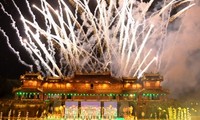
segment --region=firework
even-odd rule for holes
[[[81,72],[85,73],[94,72],[101,72],[110,71],[113,76],[119,77],[126,76],[130,77],[135,76],[140,76],[147,71],[159,71],[159,67],[161,63],[161,59],[164,43],[167,33],[167,29],[169,22],[172,22],[175,18],[194,5],[192,3],[173,16],[169,16],[173,7],[176,7],[186,2],[191,2],[188,0],[181,1],[169,0],[165,0],[159,3],[159,10],[155,5],[151,5],[156,1],[152,0],[147,2],[132,0],[120,0],[116,1],[108,0],[100,0],[92,1],[94,9],[93,10],[89,4],[90,0],[70,0],[67,3],[63,0],[57,0],[58,8],[45,0],[40,0],[41,5],[31,5],[27,0],[26,3],[28,12],[32,17],[27,18],[13,0],[13,4],[20,15],[25,35],[24,39],[20,36],[20,32],[15,23],[15,21],[11,15],[5,11],[2,4],[1,8],[13,22],[13,27],[16,31],[21,44],[23,45],[35,63],[36,69],[46,75],[59,76],[66,76],[76,72]],[[38,14],[44,18],[38,21]],[[31,67],[21,60],[19,55],[19,60],[29,67]],[[7,38],[6,34],[1,30]],[[154,9],[149,7],[154,6]],[[9,47],[13,49],[10,45]]]

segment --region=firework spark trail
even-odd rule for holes
[[[149,55],[151,54],[152,50],[151,48],[149,51],[139,66],[135,72],[133,76],[137,76],[138,73],[144,63]]]
[[[27,50],[31,50],[35,54],[36,58],[31,58],[34,60],[39,59],[40,63],[35,62],[36,66],[40,64],[44,67],[45,73],[49,73],[54,76],[61,76],[66,75],[66,68],[73,72],[79,71],[80,72],[88,72],[92,71],[97,72],[103,72],[109,70],[115,76],[121,77],[124,76],[134,76],[139,75],[139,77],[150,68],[149,67],[155,62],[158,67],[161,63],[162,52],[164,48],[166,32],[167,32],[168,20],[173,20],[186,10],[193,6],[193,4],[186,7],[170,18],[169,12],[172,6],[178,2],[174,0],[168,1],[168,3],[164,3],[162,8],[153,12],[149,10],[154,0],[150,0],[147,4],[142,1],[126,1],[120,0],[117,2],[102,0],[97,0],[94,11],[91,11],[88,0],[79,0],[69,1],[75,9],[75,15],[64,0],[58,0],[58,11],[49,3],[45,0],[40,0],[41,8],[35,5],[32,6],[44,17],[44,24],[46,28],[43,28],[36,20],[37,18],[31,8],[28,1],[26,0],[28,10],[32,17],[32,21],[30,21],[24,17],[18,6],[17,6],[13,0],[13,3],[21,17],[27,39],[23,42],[21,37],[18,36],[22,44]],[[160,41],[161,45],[153,49],[155,43]],[[47,39],[41,40],[44,36]],[[60,52],[58,57],[56,52]],[[18,32],[19,32],[17,28],[13,27]],[[77,20],[81,18],[81,22]]]
[[[63,57],[64,55],[65,60],[67,58],[65,58],[67,55],[65,53],[66,49],[65,50],[64,44],[68,46],[66,47],[70,49],[67,50],[71,52],[68,53],[71,53],[71,57],[72,56],[71,47],[70,43],[66,42],[67,41],[63,39],[62,36],[60,36],[58,29],[58,27],[56,23],[54,21],[51,15],[49,10],[47,10],[47,14],[46,14],[41,10],[35,6],[34,6],[37,10],[41,12],[46,18],[48,21],[49,19],[49,24],[52,25],[56,33],[57,34],[53,36],[55,36],[54,38],[48,31],[46,32],[44,31],[40,28],[40,29],[43,33],[44,34],[45,34],[51,38],[53,38],[57,40],[59,40],[55,42],[58,43],[61,48],[61,51],[65,51],[61,53],[64,53]],[[64,33],[62,28],[59,29],[62,30],[62,35],[66,36],[63,38],[67,39],[68,38],[66,34],[66,31],[64,31]],[[37,29],[39,28],[39,26],[37,26],[37,28],[32,24],[29,22],[27,22]],[[61,24],[61,28],[63,25],[64,24]],[[58,15],[56,12],[55,14],[58,16]],[[64,20],[58,19],[61,21],[62,21]],[[45,5],[48,6],[49,8],[49,5]],[[60,22],[62,23],[64,22]],[[69,39],[68,41],[70,41]]]
[[[69,41],[67,42],[63,42],[68,46],[70,47],[67,48],[71,47],[71,46],[76,46],[73,48],[74,49],[78,49],[76,48],[77,46],[74,45],[76,45],[75,40],[76,39],[78,38],[75,38],[75,34],[74,36],[73,34],[74,38],[73,42],[70,42],[70,41],[66,34],[66,31],[65,30],[63,34],[65,34],[64,36],[64,40],[63,38],[62,42],[67,39]],[[59,19],[61,25],[63,23],[64,24],[69,28],[72,33],[73,33],[72,28],[73,30],[72,26],[68,26],[66,25],[68,24],[64,23],[63,19],[61,19],[59,15],[56,13],[55,13]],[[44,16],[44,12],[40,10],[40,9],[36,7],[38,11],[40,11]],[[69,53],[74,53],[70,50],[73,49],[72,48],[68,49],[69,51]],[[55,11],[53,9],[53,7],[52,9],[50,5],[49,7],[49,3],[48,6],[49,8],[50,6],[51,10]],[[54,21],[52,21],[50,23],[54,22],[52,23],[55,25],[56,25]],[[63,48],[64,48],[62,44],[60,44],[62,49]],[[71,56],[72,58],[74,54],[70,54]],[[69,11],[69,9],[66,9],[66,11]],[[69,18],[68,12],[67,14],[68,18]],[[60,30],[64,29],[64,27],[59,29],[62,29]],[[78,59],[76,58],[72,59],[74,60]],[[69,62],[72,64],[73,64],[73,62]],[[91,66],[90,69],[93,69]],[[68,7],[66,5],[63,6]],[[58,26],[55,28],[56,29]],[[59,35],[58,33],[57,36]],[[71,25],[71,23],[69,24]],[[69,19],[68,20],[69,22]]]
[[[137,23],[135,23],[136,25],[134,29],[131,31],[133,32],[132,35],[134,36],[132,36],[130,45],[127,56],[128,56],[126,62],[126,66],[125,64],[124,70],[126,70],[130,61],[131,54],[132,52],[133,46],[135,42],[135,37],[137,30],[139,26]],[[125,74],[125,73],[124,72],[124,74]]]
[[[59,76],[63,76],[59,68],[55,62],[52,58],[51,55],[50,55],[45,47],[45,45],[41,42],[39,36],[40,38],[39,34],[34,34],[32,30],[28,27],[25,21],[26,21],[26,20],[22,14],[19,8],[15,3],[13,0],[14,5],[19,13],[22,21],[23,21],[24,27],[24,29],[27,31],[25,32],[27,36],[29,36],[28,38],[31,42],[31,37],[35,38],[34,39],[45,54],[51,62],[53,66],[54,67],[55,67],[59,75]],[[50,74],[54,74],[52,75],[56,76],[54,75],[58,76],[54,73],[56,72]],[[48,66],[48,67],[46,66],[47,68],[51,68]],[[44,62],[43,64],[45,65]],[[36,25],[37,27],[37,24]]]
[[[65,40],[63,39],[62,38],[55,35],[49,34],[51,33],[46,32],[38,26],[35,26],[34,24],[27,20],[23,20],[34,28],[37,29],[42,33],[40,34],[44,34],[46,36],[53,38],[52,40],[54,40],[58,45],[59,43],[59,47],[60,46],[62,51],[63,51],[67,50],[65,49],[63,44],[61,43],[64,43],[59,41],[63,41]],[[86,52],[88,51],[85,51],[82,49],[78,47],[80,49],[85,53],[88,55],[89,53]],[[73,46],[73,44],[71,43],[66,43],[64,44],[69,44],[69,46]],[[96,60],[97,61],[99,61],[92,56],[89,56],[92,58]],[[58,41],[56,41],[57,39]],[[68,62],[70,62],[69,60]],[[65,55],[65,52],[64,53]]]
[[[25,2],[26,2],[29,13],[30,13],[34,24],[37,24],[38,25],[36,21],[36,18],[33,12],[32,12],[29,2],[26,0]],[[35,64],[37,65],[37,70],[40,71],[44,76],[46,73],[43,72],[40,66],[40,64],[38,63],[38,60],[35,59],[34,57],[31,57],[33,59],[33,61],[37,62]],[[27,44],[29,46],[29,48],[27,46],[26,49],[29,49],[30,48],[30,51],[32,52],[33,48],[37,48],[37,47],[34,42],[30,41],[30,44],[29,45]],[[35,31],[37,35],[39,35],[39,32],[37,28],[36,31]],[[30,48],[30,46],[29,46],[31,44],[34,47]],[[41,55],[41,52],[38,51],[39,53],[37,53]],[[48,60],[46,59],[46,62],[48,63]],[[34,50],[33,53],[35,54]],[[32,53],[31,53],[31,56],[32,56]],[[26,39],[25,41],[27,41]],[[22,19],[23,19],[23,16]],[[26,44],[27,42],[25,43]],[[24,40],[23,41],[24,42]],[[29,37],[30,38],[30,37]],[[30,52],[29,53],[30,53]],[[36,55],[37,56],[37,55]],[[43,62],[44,63],[44,62]],[[46,63],[45,63],[46,64]],[[43,64],[42,65],[43,65]]]
[[[56,75],[54,71],[50,68],[48,64],[46,64],[46,62],[43,57],[40,56],[42,56],[41,52],[37,49],[37,47],[32,46],[34,45],[28,44],[27,40],[25,40],[25,42],[34,53],[39,59],[45,67],[49,70],[52,75],[57,76],[59,75]],[[26,26],[27,28],[26,27],[27,32],[30,32],[30,34],[27,34],[33,37],[34,38],[36,39],[33,39],[37,41],[36,42],[40,41],[38,39],[38,35],[34,34],[30,29],[30,28]],[[34,26],[36,27],[34,28],[37,28],[35,25],[29,21],[25,19],[23,19],[21,20],[25,22],[23,23],[28,23],[33,25]],[[40,42],[37,44],[41,45],[39,46],[42,47],[42,48],[45,52],[44,48],[45,49],[43,44]],[[39,30],[41,29],[36,29],[38,30]],[[30,38],[29,41],[30,43]],[[31,43],[33,43],[32,41]]]
[[[70,26],[69,29],[72,34],[73,38],[72,36],[73,42],[73,44],[74,48],[72,49],[77,49],[78,52],[78,49],[76,45],[78,44],[76,42],[79,38],[76,37],[73,31],[74,31],[72,24],[73,25],[71,22],[70,18],[75,18],[70,11],[70,10],[64,2],[62,0],[63,5],[67,8],[66,11],[66,13],[68,17],[67,16],[68,20]],[[94,68],[92,68],[89,64],[87,65],[91,68],[90,69],[94,70]],[[78,55],[77,51],[75,56],[80,56],[81,54],[80,52],[80,55]],[[78,60],[76,57],[75,60]],[[99,62],[98,59],[97,62]],[[78,63],[80,62],[79,60]],[[93,64],[92,66],[94,67]],[[69,14],[68,12],[69,10]],[[69,15],[70,13],[70,17]],[[75,22],[77,22],[76,20]]]
[[[21,36],[20,35],[18,28],[15,26],[12,27],[16,30],[16,32],[18,37],[20,41],[20,42],[29,53],[32,60],[33,60],[37,67],[37,71],[38,70],[42,72],[40,65],[37,59],[35,58],[34,57],[30,48],[27,47],[24,43]],[[24,29],[25,31],[25,33],[30,40],[30,35],[29,35],[27,30],[26,29]],[[15,24],[15,20],[12,18],[13,17],[9,15],[13,23]],[[20,11],[18,7],[17,8],[15,3],[16,2],[12,1],[15,6],[17,9],[19,11]],[[30,42],[33,46],[34,44],[34,48],[36,48],[36,45],[35,47],[34,42]],[[31,68],[31,71],[33,71],[33,68]],[[6,11],[3,12],[8,13]],[[23,19],[23,18],[24,17],[20,18]],[[23,24],[25,24],[24,21]],[[20,15],[20,12],[19,13]],[[24,27],[25,28],[25,25]]]
[[[46,38],[47,40],[48,45],[47,43],[47,48],[50,54],[53,58],[54,59],[56,58],[54,57],[56,53],[54,47],[53,48],[53,43],[50,37],[47,36]],[[46,32],[50,33],[52,25],[51,27],[51,24],[48,25],[48,21],[46,16],[44,16],[46,31]],[[45,4],[42,2],[40,2],[42,10],[44,10],[45,13],[46,11],[45,7],[46,8],[47,8],[46,4]],[[50,61],[49,60],[46,56],[45,59],[45,60],[48,65]],[[35,6],[37,5],[33,5],[33,9],[34,7]]]
[[[28,67],[32,69],[32,65],[27,64],[26,62],[22,60],[20,56],[19,51],[17,51],[13,48],[9,42],[9,38],[4,31],[0,28],[0,32],[4,34],[3,35],[6,39],[7,42],[6,42],[11,51],[17,55],[18,59],[19,62]]]
[[[75,43],[75,39],[76,38],[72,37],[73,38],[73,42],[70,41],[66,33],[68,33],[65,30],[64,26],[65,26],[70,29],[71,33],[73,33],[72,28],[72,26],[69,26],[65,23],[62,17],[45,1],[44,1],[46,5],[50,10],[54,12],[54,13],[57,17],[59,20],[59,22],[61,26],[60,28],[54,21],[52,15],[51,15],[49,10],[46,10],[48,14],[45,14],[42,10],[35,6],[36,9],[45,16],[46,16],[47,20],[49,20],[49,23],[52,24],[53,27],[56,33],[56,36],[59,36],[55,38],[57,38],[57,39],[61,48],[61,51],[66,61],[67,61],[72,64],[71,65],[75,66],[75,63],[73,61],[77,59],[72,57],[76,56],[78,56],[73,54],[74,52],[70,50],[75,49],[76,49],[73,44],[77,44]],[[69,55],[73,58],[71,62],[69,60],[67,57]],[[69,13],[66,12],[68,20],[69,22]],[[69,8],[68,10],[66,5],[65,4],[66,10],[67,11],[69,11]],[[64,45],[67,45],[67,50],[65,48]],[[69,54],[66,54],[67,51],[68,51]],[[62,38],[63,39],[59,39],[59,37]],[[71,25],[71,23],[69,24]],[[74,34],[73,36],[75,36]]]
[[[178,12],[178,13],[174,15],[170,18],[170,22],[174,21],[174,19],[175,19],[182,14],[187,10],[196,4],[192,4],[188,6]]]
[[[63,5],[65,6],[67,18],[68,18],[68,22],[70,22],[69,24],[70,26],[66,25],[63,20],[59,18],[62,18],[60,17],[59,16],[57,13],[55,13],[59,19],[60,23],[61,25],[62,23],[65,24],[65,26],[67,26],[67,28],[71,31],[69,32],[74,33],[73,31],[73,27],[71,26],[72,24],[70,21],[69,17],[70,18],[72,16],[71,14],[73,13],[71,13],[70,12],[70,17],[69,16],[68,10],[69,11],[70,11],[68,7],[62,2]],[[73,34],[72,35],[73,42],[68,45],[68,42],[65,42],[65,45],[66,43],[69,47],[68,48],[70,48],[70,49],[68,49],[69,51],[69,53],[73,53],[71,50],[72,49],[70,47],[72,46],[76,51],[75,50],[76,53],[78,52],[76,52],[77,51],[76,41],[75,39],[77,39],[75,35]],[[63,38],[68,40],[66,41],[69,41],[70,43],[70,41],[66,34],[65,35],[66,31],[64,31],[65,37]],[[52,7],[48,4],[48,7],[53,11],[54,11]],[[72,57],[77,56],[79,55],[70,54],[71,56]],[[43,15],[44,13],[42,11],[37,8]],[[71,59],[73,60],[77,60],[77,58],[73,58],[75,59]],[[65,28],[60,28],[61,30]],[[72,64],[74,63],[72,62],[71,62]],[[90,69],[92,69],[91,66]],[[53,22],[52,20],[51,22]]]
[[[84,1],[86,5],[81,4],[79,5],[83,5],[80,7],[83,8],[83,6],[86,6],[87,9],[85,11],[89,12],[89,14],[87,13],[88,16],[90,16],[90,18],[92,18],[87,20],[91,21],[93,27],[95,28],[94,33],[97,39],[97,42],[96,47],[100,46],[100,50],[101,54],[103,53],[103,49],[101,44],[100,39],[102,39],[101,31],[102,33],[102,31],[105,30],[104,32],[108,30],[106,29],[101,29],[102,25],[100,27],[100,24],[95,24],[96,21],[97,23],[97,19],[93,16],[95,15],[92,15],[89,9],[89,7],[86,3],[86,1]],[[99,16],[100,20],[99,20],[100,22],[98,23],[102,23],[106,26],[103,27],[108,28],[104,21],[105,21],[105,18],[102,16],[106,16],[105,13],[105,11],[101,10],[103,7],[99,5],[99,7],[98,5],[95,11],[98,9],[100,12],[100,18]],[[106,59],[107,55],[105,54],[103,54],[103,61],[106,61]],[[107,33],[105,34],[104,34],[107,39],[106,40],[107,42],[109,38],[107,36],[108,33]],[[98,31],[97,29],[98,26]],[[109,47],[108,45],[107,48]],[[102,19],[103,17],[103,21]],[[108,55],[110,55],[109,53]],[[104,62],[106,63],[108,62]]]
[[[56,33],[56,37],[57,36],[61,38],[63,39],[58,39],[59,45],[60,45],[63,56],[66,59],[64,60],[68,60],[67,56],[69,56],[64,53],[66,53],[65,50],[66,52],[64,45],[67,45],[67,49],[68,47],[67,51],[69,51],[70,58],[71,57],[73,57],[73,52],[71,51],[72,47],[71,43],[67,35],[67,33],[64,28],[64,26],[67,26],[69,29],[69,26],[65,24],[64,20],[62,19],[56,11],[54,11],[54,10],[45,0],[45,4],[47,4],[48,8],[50,8],[52,10],[59,20],[60,25],[61,27],[58,26],[53,19],[53,17],[51,15],[49,10],[48,9],[48,14],[46,15],[49,21],[52,25]],[[71,64],[74,62],[70,62]],[[74,60],[73,58],[72,60]],[[73,65],[74,67],[74,64]]]
[[[139,73],[138,78],[140,78],[143,74],[146,70],[147,72],[147,70],[152,63],[157,60],[157,57],[155,57],[147,64],[149,65],[145,65],[147,66]]]
[[[121,55],[121,62],[122,64],[125,60],[124,56],[125,58],[125,49],[127,45],[128,47],[128,41],[127,43],[128,40],[129,32],[128,32],[130,28],[129,29],[130,25],[129,25],[131,21],[132,20],[128,19],[127,24],[124,28],[125,28],[125,34],[123,40],[124,38],[123,43]]]
[[[55,74],[55,73],[44,60],[40,54],[39,52],[38,54],[38,50],[33,48],[26,40],[24,40],[25,42],[28,46],[34,53],[42,63],[43,64],[44,64],[51,73],[53,76],[59,76]]]
[[[111,8],[112,7],[108,6],[109,7],[108,9],[108,13],[106,13],[106,6],[104,2],[102,5],[98,2],[100,1],[97,1],[98,5],[97,3],[98,6],[97,7],[99,11],[100,19],[100,23],[102,23],[103,30],[101,30],[105,36],[104,39],[106,41],[105,45],[106,43],[106,46],[108,54],[107,53],[108,57],[109,60],[106,60],[107,57],[104,57],[104,61],[108,61],[104,63],[107,64],[111,58],[109,43],[110,39],[109,37],[110,31],[108,30],[109,28],[109,19],[108,21],[109,16],[108,16],[111,10]],[[99,28],[101,28],[100,25]],[[111,2],[110,4],[112,4]]]
[[[18,51],[15,50],[9,42],[9,38],[4,31],[0,28],[0,30],[3,34],[5,38],[6,37],[7,44],[10,49],[17,55],[19,62],[20,62],[24,65],[30,68],[31,72],[33,70],[33,66],[28,64],[24,61],[22,60],[20,56]],[[19,31],[16,26],[16,23],[11,15],[7,12],[5,10],[2,4],[0,3],[1,8],[8,17],[9,15],[9,17],[12,22],[11,24],[13,28],[14,28],[19,39],[22,45],[25,47],[25,46],[22,41],[22,37],[20,35]],[[25,49],[28,51],[29,51],[29,49]],[[31,57],[32,59],[34,58],[32,57]]]
[[[151,32],[154,26],[155,25],[151,25],[148,31],[144,40],[141,45],[139,50],[133,63],[130,70],[129,69],[128,75],[129,77],[131,73],[135,66],[135,65],[139,58],[144,47],[146,42],[147,42],[147,38],[148,39]]]

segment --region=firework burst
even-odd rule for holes
[[[185,11],[194,5],[192,3],[180,11],[176,14],[172,16],[170,14],[173,7],[176,7],[186,2],[191,2],[188,0],[181,1],[171,0],[166,0],[159,2],[159,6],[153,5],[154,0],[147,2],[132,0],[120,0],[116,1],[108,0],[97,0],[92,2],[93,6],[89,5],[90,0],[70,0],[66,2],[63,0],[58,0],[56,7],[45,0],[40,0],[41,5],[31,5],[27,0],[26,2],[28,13],[32,16],[28,20],[14,1],[12,2],[20,15],[23,26],[25,37],[21,37],[19,29],[16,25],[15,21],[11,15],[5,11],[2,4],[1,8],[13,22],[13,27],[16,31],[21,44],[25,47],[30,56],[35,63],[36,69],[46,75],[61,76],[66,76],[76,72],[88,73],[91,72],[103,72],[110,71],[112,75],[118,77],[127,76],[129,77],[136,76],[140,77],[145,71],[159,71],[162,59],[162,53],[167,31],[168,24]],[[43,17],[39,21],[38,14]],[[4,34],[4,36],[8,37],[5,33],[1,30]],[[27,64],[23,62],[24,64],[28,66]]]

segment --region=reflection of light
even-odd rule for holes
[[[155,86],[159,87],[160,85],[160,81],[157,81],[155,84]]]
[[[71,85],[72,84],[68,83],[67,82],[66,87],[71,87]]]
[[[26,85],[26,81],[24,84],[26,86],[37,86],[37,81],[28,81]]]
[[[126,83],[125,86],[126,88],[130,86],[130,83]]]
[[[48,88],[52,88],[53,84],[51,83],[49,83],[48,86]]]
[[[86,87],[90,87],[88,86],[91,84],[87,83],[85,85]]]
[[[107,84],[103,84],[102,86],[103,88],[107,88],[109,86]]]
[[[136,89],[136,85],[134,83],[132,86],[133,89]]]
[[[137,84],[136,87],[138,89],[142,87],[140,84]]]
[[[48,84],[49,83],[44,83],[43,86],[45,88],[47,88]]]

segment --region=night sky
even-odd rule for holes
[[[164,86],[168,87],[173,93],[183,95],[186,93],[198,93],[198,89],[200,88],[200,13],[200,6],[198,2],[200,0],[196,0],[196,6],[189,10],[177,20],[169,26],[169,33],[166,39],[169,39],[168,46],[169,46],[166,50],[164,57],[166,58],[170,57],[169,61],[164,61],[169,66],[159,72],[163,74],[165,79]],[[0,31],[0,76],[4,78],[18,79],[20,75],[25,73],[25,71],[31,70],[18,61],[18,56],[9,49],[6,39]],[[33,64],[33,62],[30,58],[28,53],[26,51],[20,44],[15,32],[11,26],[11,20],[5,14],[1,9],[0,11],[0,26],[6,33],[9,37],[9,41],[14,49],[20,52],[20,55],[23,61],[24,60],[29,64]],[[6,11],[10,13],[16,21],[20,31],[23,30],[21,26],[19,15],[17,11],[14,7],[11,0],[0,0],[0,3],[5,7]],[[20,6],[20,10],[26,14],[26,5],[24,0],[15,0],[16,4]],[[177,26],[181,26],[181,30],[180,30],[178,35],[174,32],[177,31],[179,27]],[[34,0],[28,0],[32,3],[39,4]],[[22,35],[23,37],[23,32]]]

